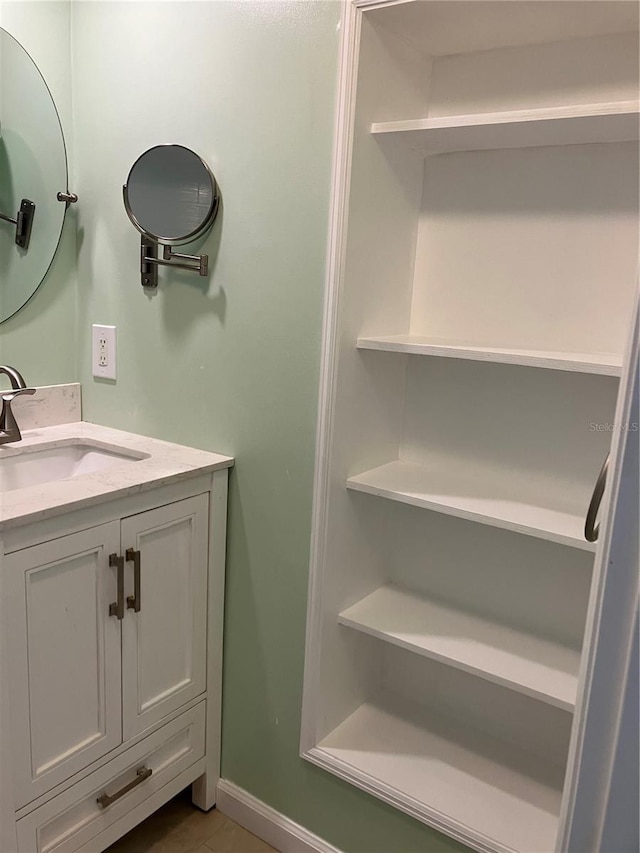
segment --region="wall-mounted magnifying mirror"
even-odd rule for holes
[[[123,188],[124,205],[129,218],[141,235],[141,280],[144,287],[157,287],[157,265],[171,266],[196,272],[205,277],[208,271],[208,255],[188,255],[174,252],[171,247],[183,245],[204,236],[212,226],[219,208],[219,192],[214,176],[204,160],[191,150],[180,144],[157,145],[142,154],[133,165]],[[163,244],[163,259],[157,257],[158,244]]]
[[[12,316],[28,301],[43,280],[51,264],[59,243],[66,209],[77,198],[68,191],[67,159],[63,132],[55,104],[44,78],[29,55],[15,38],[0,27],[0,323]]]

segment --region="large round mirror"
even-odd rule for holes
[[[212,225],[218,211],[219,195],[215,179],[207,165],[196,153],[181,145],[171,144],[155,146],[143,153],[132,166],[123,191],[126,211],[134,226],[144,235],[157,242],[172,246],[185,244],[203,236]]]
[[[57,200],[57,193],[67,191],[67,161],[63,132],[54,101],[43,77],[27,52],[8,32],[0,30],[0,322],[9,318],[27,302],[43,280],[53,260],[61,235],[66,205]],[[28,221],[24,215],[28,210]]]

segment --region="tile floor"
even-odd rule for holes
[[[187,789],[110,847],[106,853],[275,853],[273,848],[214,809],[206,814],[191,805],[189,788]]]

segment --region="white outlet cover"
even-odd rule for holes
[[[92,324],[92,373],[94,377],[115,380],[117,363],[116,356],[116,326]],[[105,363],[101,364],[101,354]]]

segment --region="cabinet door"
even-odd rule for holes
[[[135,610],[135,561],[128,558],[126,574],[127,607],[122,625],[123,707],[123,734],[126,741],[205,691],[206,681],[208,530],[208,495],[201,495],[124,519],[122,523],[122,553],[139,560],[139,609]]]
[[[116,601],[116,570],[109,566],[109,555],[119,552],[119,522],[114,522],[11,554],[3,561],[6,595],[4,610],[7,627],[8,659],[16,807],[20,807],[83,768],[121,743],[121,696],[120,621],[109,613],[110,604]]]

